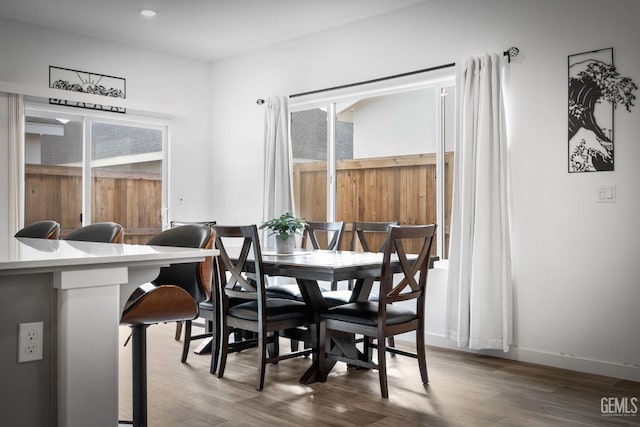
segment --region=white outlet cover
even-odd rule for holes
[[[18,363],[22,363],[31,361],[42,360],[43,356],[43,322],[32,322],[30,323],[22,323],[18,325]]]

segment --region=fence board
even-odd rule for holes
[[[336,163],[336,219],[350,223],[354,221],[398,221],[402,224],[421,224],[436,223],[436,154],[415,155],[353,160],[341,160]],[[294,163],[294,194],[297,214],[309,220],[326,220],[326,161]],[[446,227],[439,226],[445,233],[445,244],[448,245],[449,227],[451,216],[451,200],[453,180],[453,152],[445,153],[445,213]],[[348,231],[343,240],[343,249],[347,248],[352,234]],[[373,245],[382,244],[382,237],[375,236]]]
[[[119,223],[125,228],[125,243],[145,243],[151,237],[161,231],[161,220],[160,216],[162,191],[162,183],[160,174],[115,171],[104,168],[92,169],[92,222],[111,221]],[[80,215],[82,211],[82,173],[79,167],[37,165],[27,164],[25,168],[25,225],[41,220],[52,219],[61,223],[61,237],[67,236],[68,232],[81,226]]]

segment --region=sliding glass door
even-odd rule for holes
[[[119,222],[125,229],[125,243],[144,243],[163,228],[162,212],[166,211],[166,161],[167,129],[166,125],[128,119],[123,120],[85,114],[73,114],[66,110],[54,110],[42,108],[28,107],[25,113],[25,163],[24,168],[25,192],[24,196],[25,214],[24,223],[29,224],[42,219],[54,219],[60,223],[62,237],[72,230],[86,224],[107,221]]]
[[[65,236],[69,231],[82,226],[83,179],[83,166],[84,122],[83,117],[64,113],[56,114],[49,112],[37,112],[28,111],[25,120],[24,177],[24,224],[27,225],[40,220],[54,219],[61,224],[61,236]]]
[[[144,243],[152,236],[162,230],[162,205],[163,183],[162,177],[163,153],[163,130],[159,128],[92,120],[90,128],[91,153],[91,222],[115,221],[125,226],[125,240],[130,243]]]

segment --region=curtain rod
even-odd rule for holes
[[[316,90],[294,94],[289,96],[291,98],[307,95],[319,93],[340,89],[363,85],[378,82],[412,75],[451,67],[455,66],[455,63],[451,63],[428,68],[404,73],[392,75],[384,77],[348,84]]]
[[[316,90],[293,94],[288,97],[292,98],[340,89],[363,85],[412,75],[448,68],[455,66],[455,63],[449,63],[424,69],[403,73],[388,76],[354,83],[342,85]],[[510,47],[509,49],[503,52],[503,55],[508,57],[508,61],[510,64],[511,59],[519,54],[519,49],[516,47]],[[256,101],[259,106],[265,103],[264,99],[260,98]]]

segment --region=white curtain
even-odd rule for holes
[[[264,178],[263,221],[277,217],[286,212],[294,213],[291,142],[290,142],[288,121],[288,97],[273,96],[267,99],[265,106],[265,126],[264,143],[265,153]],[[272,250],[275,246],[273,239],[265,239],[268,232],[264,232],[262,244]]]
[[[504,61],[496,54],[487,54],[480,58],[470,58],[457,68],[458,101],[456,151],[454,170],[454,190],[449,261],[447,316],[447,337],[457,342],[457,346],[473,349],[501,349],[506,352],[510,349],[512,333],[512,290],[509,221],[507,143],[502,82]]]

